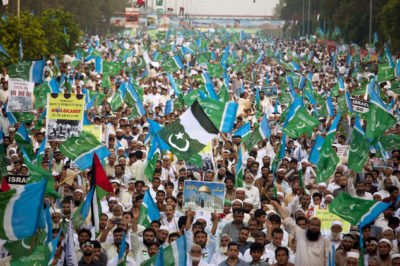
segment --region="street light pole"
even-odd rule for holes
[[[370,7],[369,22],[369,45],[371,48],[372,34],[372,14],[373,0],[370,0]]]
[[[305,23],[304,18],[304,0],[302,2],[302,34],[300,35],[304,35],[305,31],[305,25],[304,21]]]

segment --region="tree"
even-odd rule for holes
[[[22,39],[23,53],[23,60],[38,60],[42,59],[42,56],[48,55],[48,48],[47,50],[48,41],[45,37],[45,33],[40,22],[39,17],[33,16],[27,12],[21,13],[20,20],[15,16],[8,17],[8,24],[1,19],[0,28],[0,42],[9,54],[11,58],[12,63],[18,62],[19,58],[19,47],[20,39]]]
[[[400,16],[399,12],[400,6],[400,0],[390,0],[382,9],[379,15],[381,31],[379,32],[384,35],[382,37],[386,40],[391,39],[390,44],[391,51],[396,53],[400,53],[400,29],[398,25],[400,25]]]

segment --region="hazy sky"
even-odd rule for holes
[[[193,14],[210,15],[240,15],[259,16],[272,15],[272,11],[276,4],[280,0],[164,0],[164,8],[172,8],[175,10],[179,10],[179,7],[184,7],[185,11]],[[147,0],[150,6],[154,6],[156,1],[157,0]]]

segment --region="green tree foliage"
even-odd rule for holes
[[[8,16],[8,24],[2,19],[0,25],[0,42],[11,57],[11,63],[16,63],[19,59],[19,42],[22,38],[23,56],[24,61],[40,60],[44,57],[48,58],[52,55],[62,56],[63,54],[68,53],[76,49],[75,44],[79,40],[81,33],[78,25],[74,22],[72,14],[58,10],[47,10],[39,16],[33,15],[28,12],[22,12],[19,20],[16,16]],[[69,46],[66,45],[66,38],[69,38]],[[66,30],[67,35],[64,34],[64,26]]]
[[[74,17],[75,22],[79,24],[82,30],[91,34],[100,34],[105,33],[110,26],[109,22],[111,17],[117,12],[125,12],[125,7],[131,6],[131,1],[125,0],[51,0],[21,0],[21,10],[30,12],[32,11],[36,14],[40,14],[49,9],[59,9],[65,12],[70,12]],[[9,1],[8,12],[16,12],[17,8],[17,1]],[[0,8],[0,11],[5,12],[4,8]]]
[[[354,42],[362,46],[369,42],[369,26],[370,0],[280,0],[276,8],[281,8],[281,19],[289,21],[284,29],[290,29],[292,37],[296,37],[300,34],[307,33],[306,29],[308,24],[307,18],[308,12],[308,7],[310,2],[310,18],[311,32],[315,33],[317,25],[324,29],[326,34],[328,32],[332,33],[337,26],[340,30],[342,39],[347,42]],[[379,39],[378,47],[382,47],[390,38],[390,50],[394,53],[400,53],[400,28],[397,26],[400,25],[400,0],[372,0],[372,33],[377,32]],[[300,19],[299,24],[296,26],[291,23],[297,19]],[[316,13],[320,13],[320,21],[316,20]],[[303,16],[303,5],[304,7],[304,19]]]
[[[48,41],[45,37],[45,33],[40,22],[40,17],[34,16],[27,12],[23,12],[19,20],[16,16],[8,18],[8,24],[2,20],[0,26],[0,42],[11,57],[11,62],[16,63],[19,59],[19,47],[20,39],[22,39],[23,47],[23,60],[37,60],[41,59],[42,55],[47,55],[48,51],[47,47]]]
[[[389,0],[386,5],[382,9],[379,15],[381,19],[380,24],[381,29],[381,33],[386,40],[391,39],[390,43],[390,47],[392,51],[400,52],[400,16],[399,12],[400,8],[400,0]]]

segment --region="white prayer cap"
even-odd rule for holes
[[[284,197],[284,193],[280,191],[277,191],[277,195],[283,197]]]
[[[121,182],[121,181],[116,179],[112,179],[111,182],[111,183],[115,183],[120,184]]]
[[[360,258],[360,254],[359,253],[354,251],[349,251],[351,252],[347,252],[346,255],[347,258],[354,258],[358,260]]]
[[[77,189],[74,191],[75,193],[79,192],[83,194],[83,191],[81,189]]]
[[[167,226],[163,225],[161,225],[159,229],[159,231],[164,230],[165,230],[169,232],[169,228]]]
[[[379,243],[386,242],[388,244],[389,244],[390,247],[392,247],[392,242],[389,240],[385,238],[383,238],[379,240]]]
[[[318,183],[318,186],[322,186],[326,188],[327,186],[325,182],[320,182],[322,183]]]
[[[389,227],[384,227],[382,230],[382,232],[389,230],[393,232],[393,229]]]
[[[13,147],[9,148],[9,151],[13,151],[16,152],[17,150],[17,148]]]
[[[343,227],[343,223],[341,221],[337,220],[336,220],[332,222],[331,227],[333,227],[335,225],[340,225],[338,226]]]
[[[246,198],[243,202],[243,203],[252,204],[252,200],[250,198]]]
[[[125,150],[122,146],[117,149],[119,150]]]
[[[325,197],[325,199],[329,199],[328,198],[334,199],[334,198],[331,194],[327,194]]]
[[[236,199],[232,201],[232,204],[236,202],[238,202],[242,205],[243,205],[243,201],[239,199]]]
[[[236,188],[236,191],[245,191],[244,188],[240,187]]]
[[[381,197],[382,197],[380,193],[379,192],[375,192],[373,195],[373,196],[377,195]]]
[[[12,157],[16,157],[14,156],[19,157],[18,154],[15,153],[10,156]]]
[[[283,172],[287,171],[283,168],[279,168],[278,171],[278,172],[285,171]]]
[[[123,132],[123,130],[119,128],[115,131],[118,132]]]
[[[391,260],[394,261],[392,260],[396,259],[400,258],[400,253],[395,253],[391,254]]]
[[[110,197],[108,200],[108,202],[113,201],[117,201],[117,198],[115,197]]]
[[[249,156],[248,159],[250,159],[254,160],[256,159],[252,156]]]
[[[57,213],[61,214],[61,210],[57,208],[50,208],[50,213],[52,214]]]

